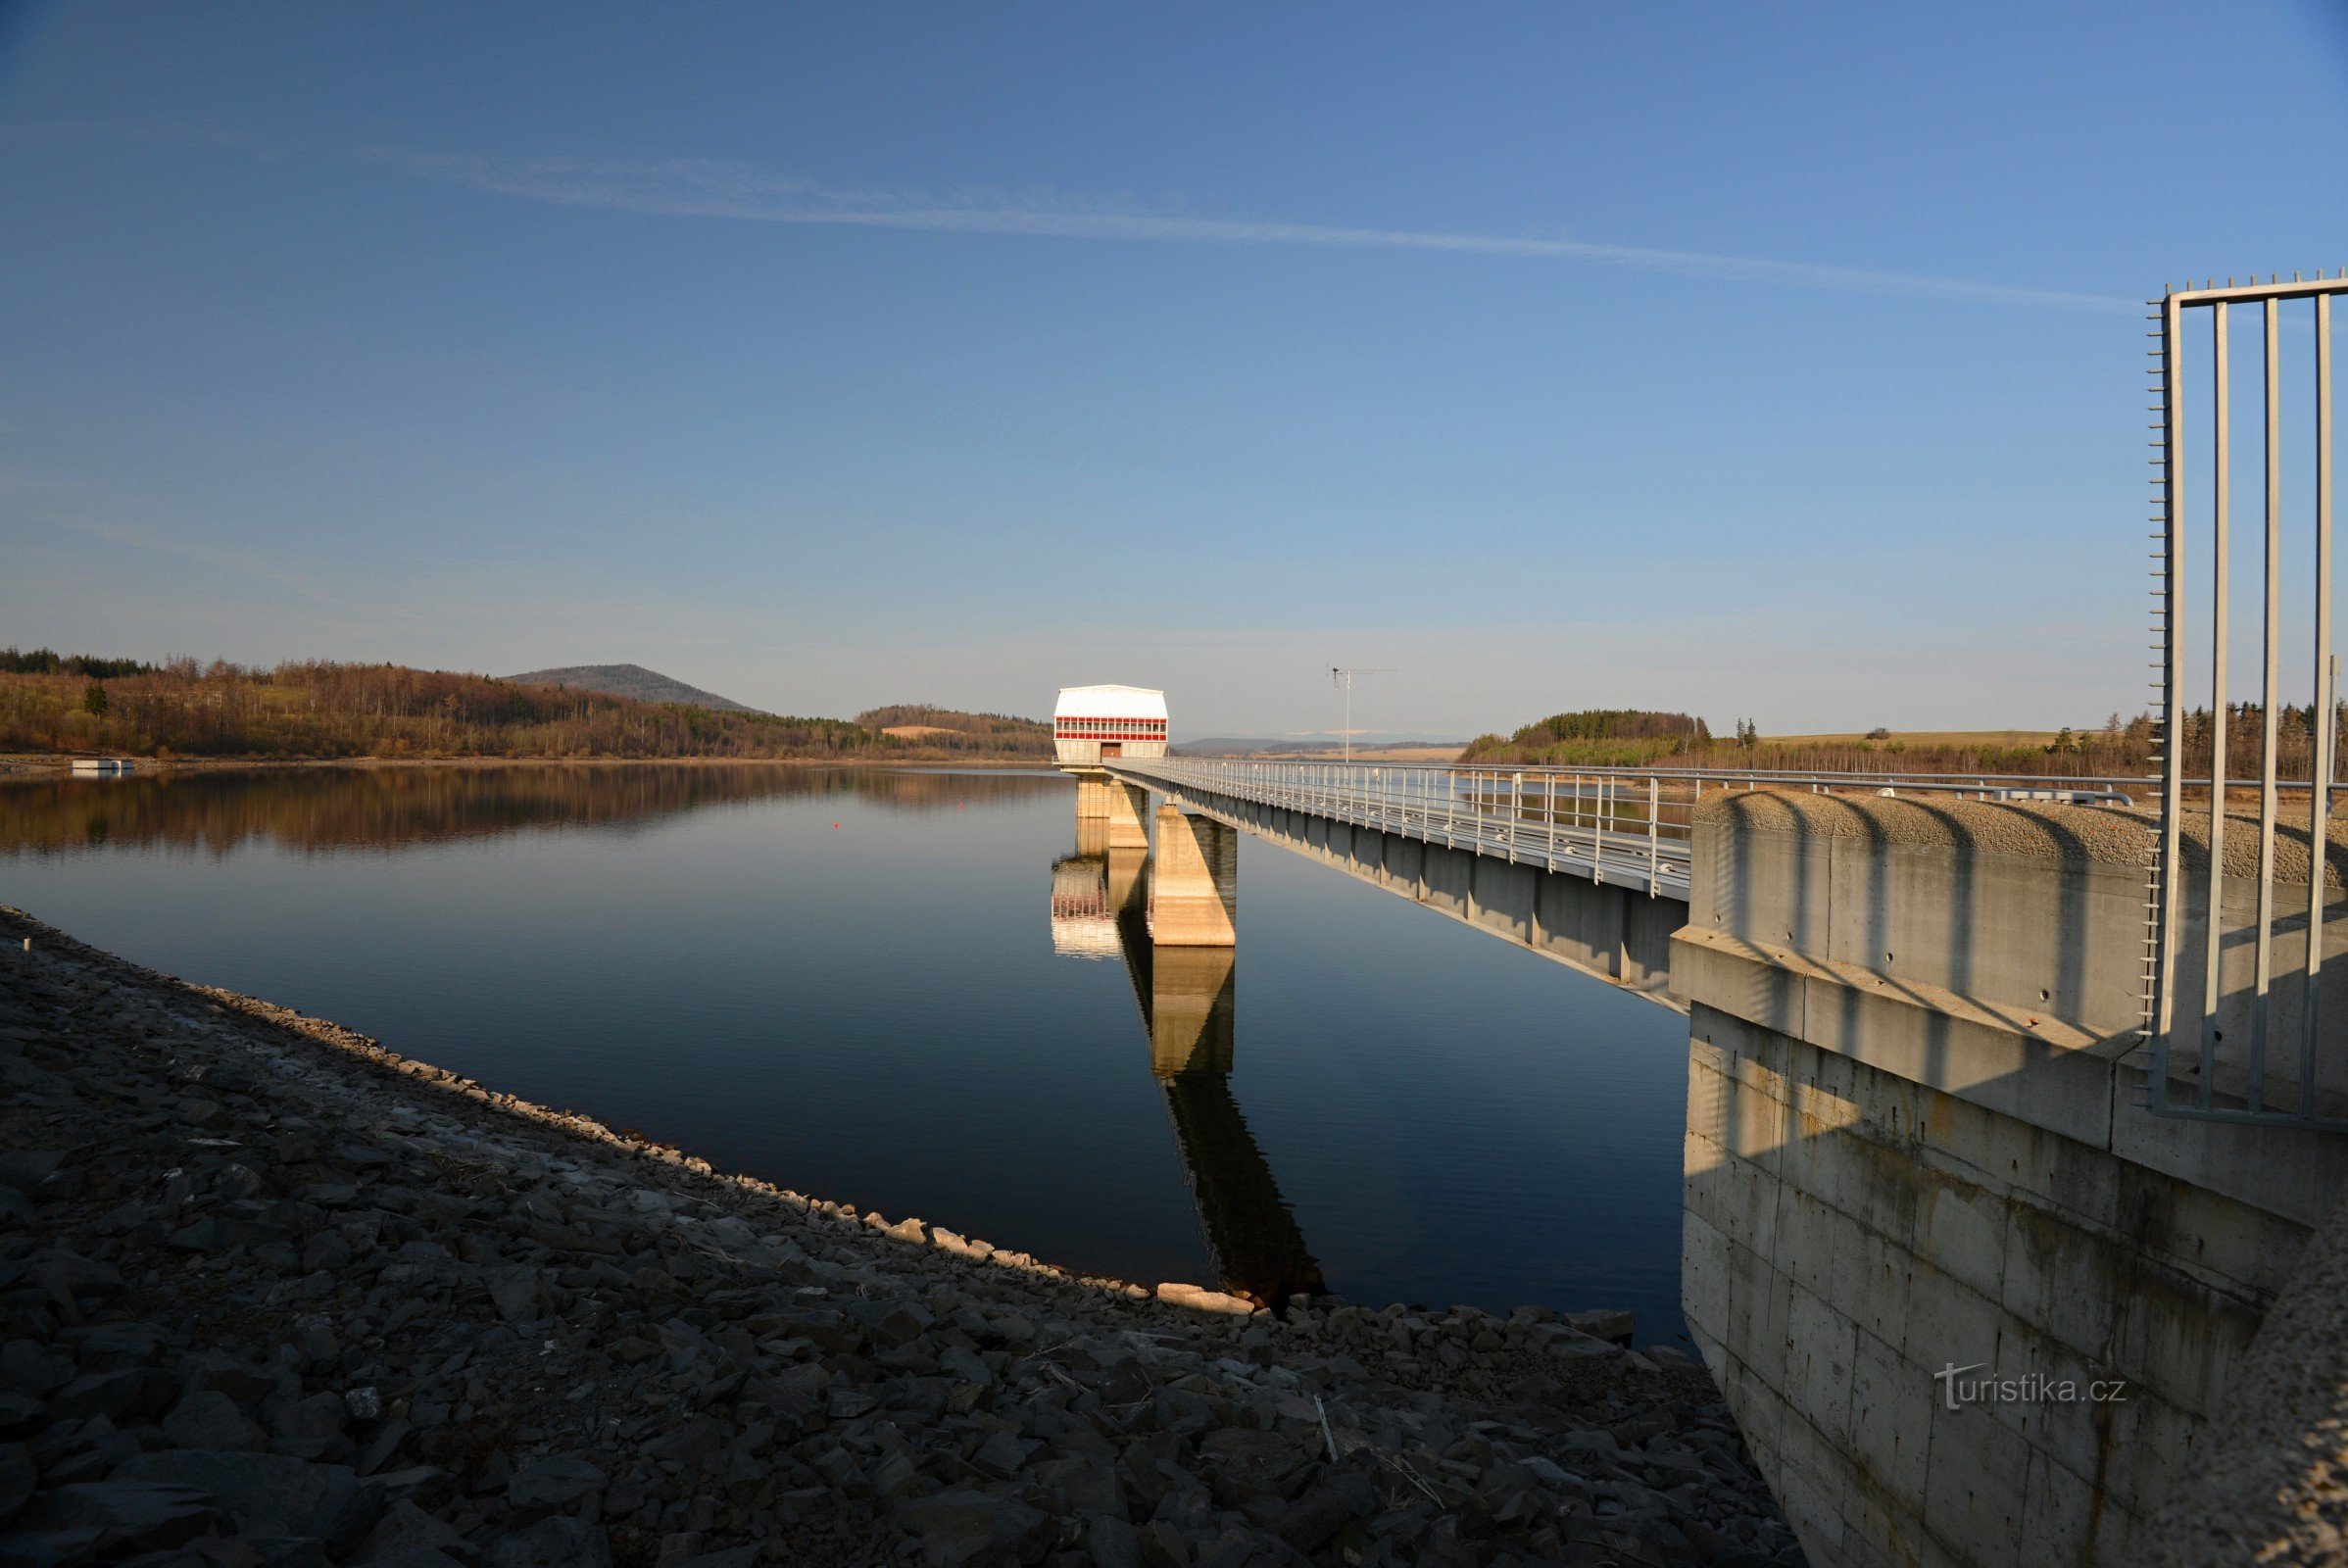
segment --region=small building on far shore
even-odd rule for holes
[[[1105,758],[1163,758],[1167,750],[1167,709],[1162,691],[1116,685],[1099,685],[1061,689],[1054,709],[1055,759],[1062,766],[1096,764]]]
[[[132,759],[103,758],[76,758],[72,760],[71,771],[77,775],[111,775],[130,773],[136,770],[136,761]]]

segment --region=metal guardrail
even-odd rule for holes
[[[2331,305],[2348,287],[2348,271],[2333,277],[2172,290],[2157,304],[2153,377],[2155,522],[2155,652],[2164,765],[2161,832],[2148,873],[2144,1034],[2152,1049],[2145,1101],[2160,1115],[2348,1129],[2337,1099],[2348,1083],[2320,1081],[2322,1063],[2342,1076],[2340,1028],[2324,1029],[2320,1007],[2324,922],[2330,895],[2324,875],[2339,690],[2331,625],[2332,514]],[[2207,312],[2211,360],[2210,621],[2194,652],[2209,659],[2214,774],[2225,771],[2227,729],[2232,492],[2228,324],[2233,306],[2259,305],[2263,329],[2264,586],[2256,912],[2252,922],[2247,1039],[2224,1053],[2220,1014],[2225,999],[2226,794],[2208,790],[2208,869],[2200,909],[2204,942],[2192,959],[2183,951],[2186,893],[2179,851],[2188,783],[2183,777],[2184,598],[2188,550],[2184,361],[2186,312]],[[2314,319],[2313,581],[2287,573],[2312,599],[2312,677],[2307,691],[2314,722],[2306,927],[2296,1042],[2278,1039],[2274,969],[2279,695],[2278,650],[2283,637],[2281,311],[2286,301],[2311,300]],[[2177,979],[2195,959],[2201,971],[2198,1018],[2177,1018]],[[2188,1100],[2173,1098],[2171,1078],[2181,1044],[2192,1053],[2195,1083]],[[2269,1105],[2270,1058],[2287,1052],[2286,1104]],[[2219,1099],[2221,1074],[2231,1080],[2225,1104]]]
[[[1688,896],[1692,791],[1665,791],[1661,774],[1621,770],[1493,769],[1358,762],[1268,762],[1170,758],[1109,761],[1111,770],[1167,785],[1296,810],[1437,844],[1686,901]]]
[[[1321,761],[1280,762],[1169,757],[1110,760],[1102,765],[1141,780],[1296,810],[1505,859],[1685,901],[1689,897],[1693,809],[1706,795],[1730,791],[1805,789],[1816,793],[1919,794],[1982,799],[2124,805],[2150,794],[2158,781],[2140,777],[2053,778],[2033,775],[1795,772],[1781,770],[1566,768]]]

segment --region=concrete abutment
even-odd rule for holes
[[[2340,1139],[2305,1130],[2158,1119],[2136,1104],[2136,1020],[2145,877],[2127,819],[2090,811],[1738,795],[1698,818],[1691,922],[1673,939],[1673,985],[1690,1004],[1683,1297],[1689,1325],[1806,1550],[1818,1564],[2135,1564],[2157,1544],[2153,1521],[2172,1498],[2311,1234],[2348,1181]]]

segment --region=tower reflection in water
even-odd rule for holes
[[[1160,1088],[1211,1260],[1225,1290],[1266,1305],[1325,1290],[1321,1272],[1229,1088],[1235,1053],[1236,984],[1235,948],[1156,946],[1148,930],[1149,859],[1145,851],[1108,848],[1104,823],[1079,817],[1078,852],[1053,862],[1051,908],[1053,949],[1063,956],[1091,958],[1122,956],[1150,1041],[1151,1069]]]

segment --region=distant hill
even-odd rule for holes
[[[763,711],[698,688],[634,663],[618,663],[549,668],[504,677],[514,683],[557,686],[657,704],[679,704],[727,712],[754,713]]]

